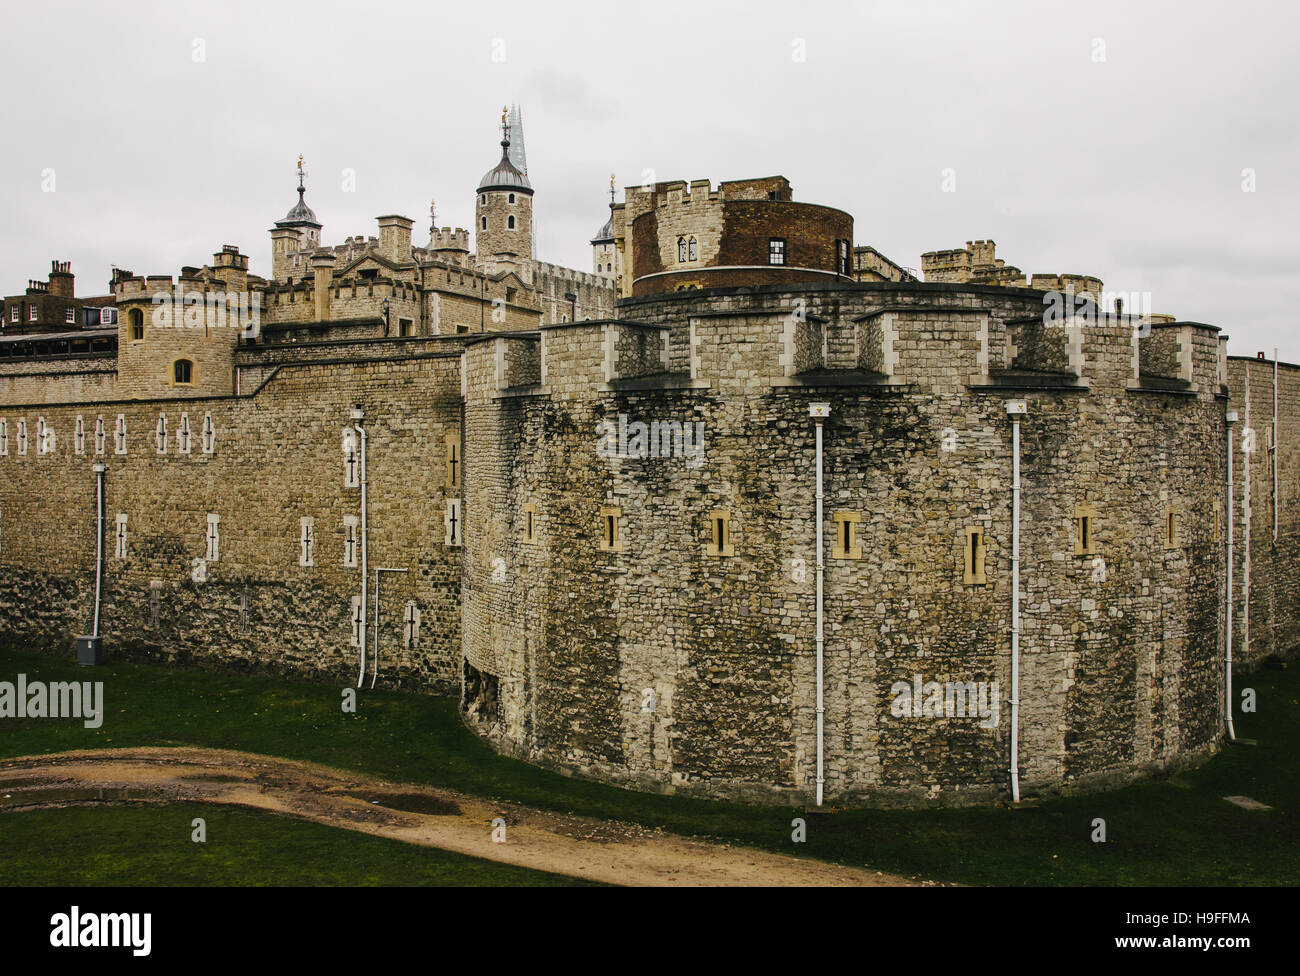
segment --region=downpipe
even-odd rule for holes
[[[1006,402],[1006,411],[1013,421],[1012,540],[1011,565],[1012,569],[1011,672],[1010,781],[1013,803],[1020,803],[1018,732],[1019,728],[1020,632],[1020,527],[1021,493],[1020,450],[1021,418],[1027,414],[1027,402],[1020,399]]]
[[[816,543],[816,807],[822,807],[824,794],[824,593],[823,484],[823,420],[830,415],[830,403],[815,403],[810,405],[810,415],[816,420],[816,487],[815,498],[816,510],[815,521]]]
[[[1234,506],[1233,427],[1239,417],[1236,411],[1228,411],[1226,415],[1227,431],[1227,506],[1226,555],[1227,566],[1226,593],[1226,629],[1225,680],[1225,719],[1228,738],[1231,743],[1236,741],[1233,719],[1233,631]]]
[[[361,423],[364,413],[360,408],[355,408],[352,412],[354,427],[360,437],[360,479],[361,501],[360,523],[361,537],[361,579],[362,583],[359,627],[360,665],[357,687],[363,688],[366,665],[366,636],[365,632],[367,612],[368,552],[367,461],[367,432]]]
[[[96,463],[93,468],[97,478],[96,491],[96,553],[95,576],[95,593],[91,637],[99,638],[103,566],[104,493],[105,464]]]

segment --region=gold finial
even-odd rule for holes
[[[507,122],[508,111],[507,107],[503,105],[502,114],[501,120],[503,125]]]
[[[611,172],[610,177],[610,186],[612,190],[615,185],[615,174]]]
[[[304,159],[303,154],[300,153],[298,160],[298,168],[301,170],[303,166]]]
[[[435,213],[435,201],[431,200],[430,207],[430,212],[431,214]]]

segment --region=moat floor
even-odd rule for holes
[[[390,782],[310,764],[233,751],[192,748],[133,748],[83,751],[10,759],[0,764],[0,812],[103,803],[168,803],[197,802],[245,807],[537,870],[622,885],[741,886],[897,886],[917,883],[898,876],[678,836],[622,822],[565,815],[512,804],[492,803],[454,791]]]

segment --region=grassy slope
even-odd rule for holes
[[[364,771],[394,780],[427,783],[565,812],[633,821],[684,834],[706,834],[770,849],[942,880],[1000,884],[1279,884],[1300,881],[1300,775],[1293,757],[1300,751],[1300,672],[1262,672],[1237,683],[1258,690],[1259,712],[1237,721],[1238,735],[1259,738],[1258,748],[1231,748],[1200,769],[1170,781],[1149,782],[1110,793],[1052,801],[1026,809],[987,808],[921,811],[853,811],[813,819],[806,845],[790,843],[792,810],[643,794],[559,776],[493,753],[459,724],[454,701],[395,692],[365,692],[356,715],[342,714],[340,689],[257,676],[219,674],[118,662],[92,672],[55,658],[0,651],[0,680],[12,681],[19,671],[44,680],[94,679],[106,682],[104,727],[91,731],[75,721],[0,719],[0,756],[91,748],[181,744],[246,750]],[[1277,807],[1271,812],[1246,812],[1220,799],[1242,793]],[[1092,820],[1106,819],[1108,843],[1091,844]]]
[[[0,814],[0,850],[5,860],[4,883],[11,886],[226,885],[346,885],[533,886],[582,885],[588,882],[264,813],[187,803],[167,806],[152,805],[74,808]],[[195,843],[190,837],[195,816],[206,820],[206,843]]]

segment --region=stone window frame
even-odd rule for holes
[[[836,265],[837,273],[846,277],[852,277],[852,257],[851,242],[847,239],[836,239]]]
[[[783,267],[787,265],[787,242],[786,238],[780,237],[773,237],[768,239],[769,247],[768,262],[769,266],[781,266]]]
[[[203,426],[201,429],[201,441],[202,453],[210,455],[215,454],[216,430],[215,425],[210,412],[205,412]]]
[[[1178,549],[1181,545],[1181,537],[1180,514],[1177,506],[1167,506],[1164,511],[1162,538],[1163,542],[1163,548],[1167,550]]]
[[[17,419],[16,435],[18,456],[26,456],[28,452],[28,436],[25,416]]]
[[[963,567],[963,584],[968,585],[987,585],[985,527],[975,525],[965,527],[963,539],[964,543],[962,559]]]
[[[705,549],[707,555],[715,557],[730,557],[735,555],[735,551],[731,524],[730,526],[731,514],[729,510],[714,509],[709,514],[708,540]]]
[[[115,455],[125,455],[128,453],[127,442],[127,427],[125,414],[119,414],[116,419],[114,435],[114,451]]]
[[[165,413],[160,413],[156,425],[155,433],[156,449],[156,454],[163,455],[167,454],[168,434],[168,430],[166,417]]]
[[[195,361],[187,357],[179,357],[171,362],[171,377],[170,386],[193,386],[197,380],[197,367]],[[187,378],[183,379],[180,378],[183,372]]]
[[[513,230],[516,229],[515,216],[511,213],[507,218],[507,229]]]
[[[692,235],[688,239],[688,243],[687,258],[688,262],[694,262],[698,260],[698,242],[696,237]]]
[[[461,439],[460,432],[444,435],[444,460],[446,476],[445,483],[446,491],[450,494],[459,492],[463,483],[463,455],[461,451]]]
[[[187,455],[191,453],[192,439],[192,433],[189,423],[188,412],[182,411],[180,421],[176,434],[177,450],[179,454]]]
[[[95,452],[96,456],[103,456],[106,452],[107,431],[103,416],[101,413],[96,420],[95,445]]]
[[[535,544],[537,540],[537,517],[538,511],[536,503],[526,503],[521,510],[522,520],[521,541],[528,544]]]
[[[512,205],[515,204],[515,193],[508,193],[508,203]]]
[[[50,452],[48,445],[48,435],[50,430],[43,416],[38,416],[37,421],[36,440],[37,438],[37,457],[44,456]]]
[[[621,552],[625,550],[621,523],[622,517],[621,508],[614,506],[602,506],[599,510],[599,551],[616,552]]]
[[[220,516],[216,513],[207,513],[205,524],[204,540],[205,544],[205,554],[204,559],[205,563],[216,563],[220,561],[221,546],[220,541]]]
[[[74,454],[80,456],[84,456],[86,444],[85,441],[85,427],[83,415],[78,414],[76,418],[74,429]]]
[[[299,555],[298,566],[305,568],[315,567],[314,559],[317,542],[315,531],[315,521],[313,516],[302,516],[300,520]]]
[[[462,547],[464,542],[464,530],[463,511],[461,505],[461,501],[458,497],[447,499],[447,506],[444,521],[445,534],[444,539],[444,545],[451,547]],[[453,512],[455,517],[453,521]]]
[[[131,308],[128,313],[128,326],[130,330],[130,341],[135,342],[144,341],[145,335],[144,314],[142,310],[138,308]]]
[[[127,513],[117,513],[115,521],[114,552],[114,558],[121,560],[127,559],[128,545],[129,519]]]
[[[835,531],[831,556],[835,559],[860,559],[862,555],[861,545],[857,535],[857,528],[861,521],[860,513],[849,511],[837,511],[832,514]]]
[[[679,236],[677,243],[677,260],[679,264],[687,262],[687,244],[685,236]]]
[[[342,564],[344,568],[357,568],[359,564],[358,559],[360,545],[359,532],[359,517],[354,515],[344,515],[342,519],[343,535],[343,549]]]
[[[1075,556],[1090,556],[1096,554],[1096,542],[1095,537],[1097,525],[1097,509],[1088,502],[1077,504],[1073,513],[1073,530],[1074,542],[1073,551]]]
[[[8,423],[7,418],[0,418],[0,456],[8,456],[9,452],[8,447],[9,436],[8,431]]]

